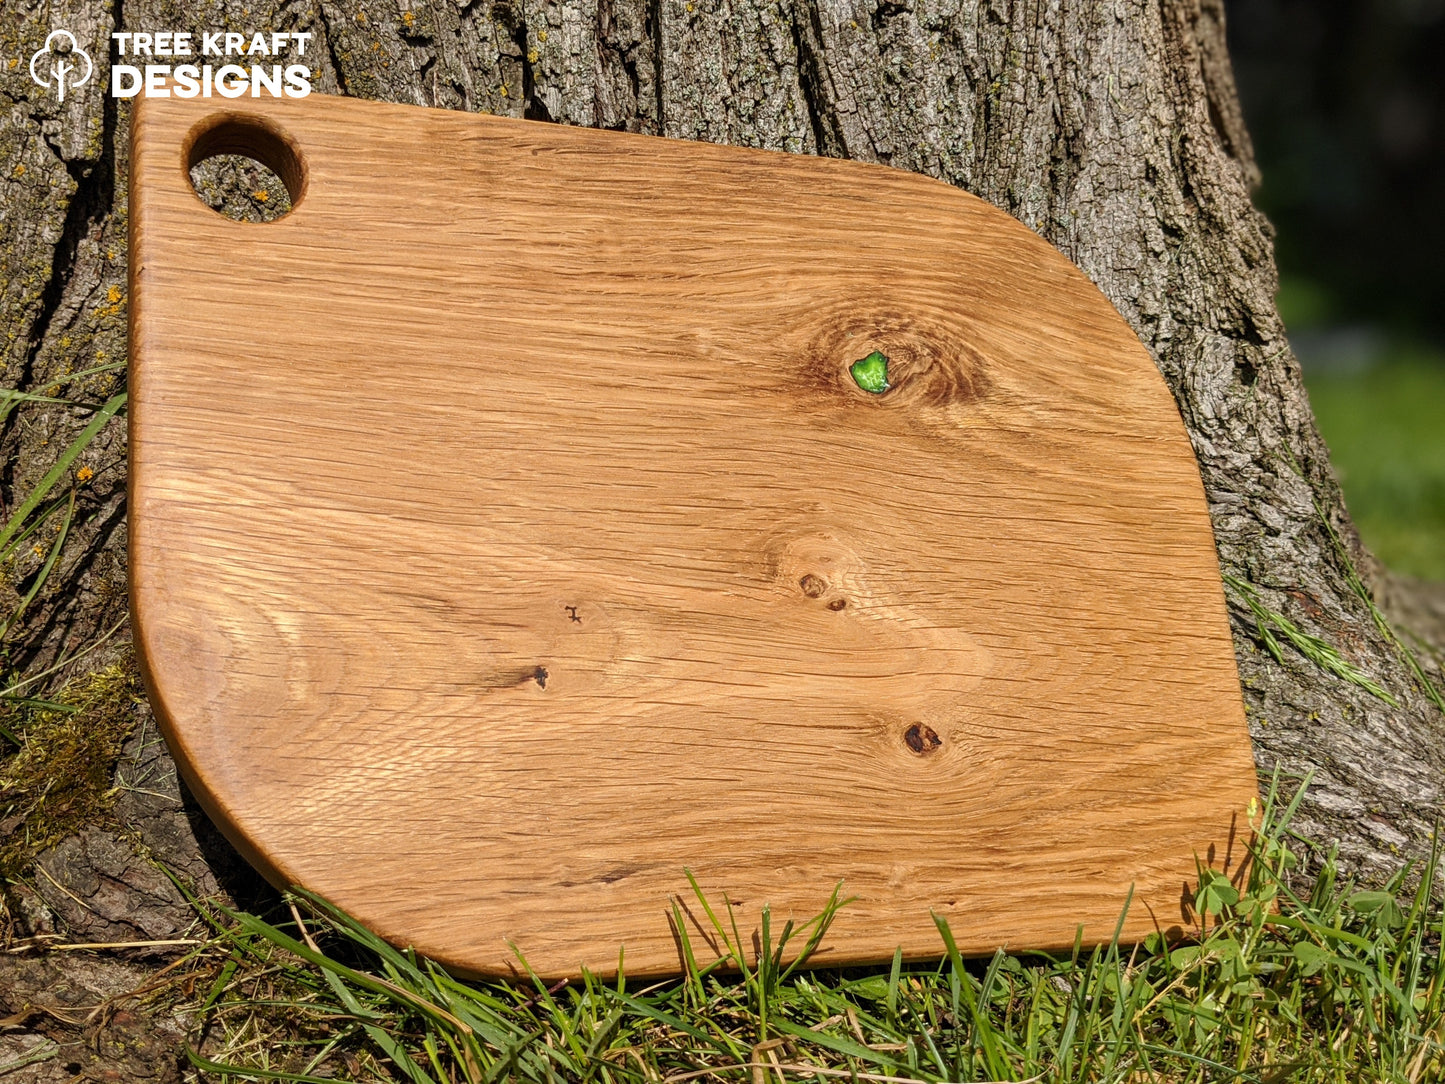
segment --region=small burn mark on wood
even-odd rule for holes
[[[846,608],[847,604],[846,599],[840,598],[836,598],[827,603],[827,608],[834,612],[839,612]]]
[[[578,615],[578,607],[569,605],[564,607],[571,622],[582,623],[582,619]]]
[[[827,584],[823,579],[810,573],[803,576],[799,582],[800,588],[805,596],[816,599],[822,596],[827,589]]]
[[[538,664],[531,674],[531,678],[540,688],[545,689],[549,674],[548,670],[544,667]]]
[[[904,733],[904,740],[909,749],[916,754],[927,755],[938,749],[942,744],[942,740],[932,728],[923,724],[914,724]]]

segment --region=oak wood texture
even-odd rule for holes
[[[471,974],[514,971],[513,942],[543,976],[615,971],[621,944],[630,975],[680,969],[668,901],[679,896],[703,954],[707,923],[686,890],[685,867],[751,931],[765,902],[776,919],[811,917],[839,879],[852,897],[817,957],[833,964],[940,954],[930,909],[946,917],[966,953],[1108,939],[1132,884],[1126,937],[1180,923],[1180,897],[1199,860],[1239,868],[1256,784],[1208,517],[1193,455],[1170,394],[1141,344],[1097,290],[1056,250],[991,205],[940,183],[883,167],[316,96],[298,101],[143,101],[133,123],[131,169],[131,578],[138,647],[159,719],[192,790],[233,842],[274,881],[318,891],[384,935]],[[271,224],[235,223],[204,207],[188,185],[187,163],[215,150],[249,150],[285,175],[296,209]],[[876,349],[889,356],[889,391],[860,390],[847,367]]]

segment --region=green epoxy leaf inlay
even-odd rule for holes
[[[856,384],[863,390],[875,394],[880,394],[888,390],[890,386],[887,379],[888,358],[880,352],[875,350],[866,357],[855,362],[850,366],[849,371]]]

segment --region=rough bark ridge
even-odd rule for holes
[[[0,169],[6,386],[31,389],[124,352],[126,107],[104,96],[111,30],[311,29],[318,89],[391,100],[874,161],[935,176],[991,200],[1055,243],[1100,286],[1148,346],[1175,394],[1201,463],[1224,570],[1256,586],[1261,601],[1334,646],[1399,702],[1396,707],[1318,668],[1286,644],[1282,665],[1261,648],[1253,615],[1232,598],[1236,645],[1260,766],[1318,772],[1300,826],[1320,838],[1340,839],[1345,856],[1367,872],[1390,868],[1426,843],[1445,779],[1445,720],[1416,685],[1349,578],[1347,561],[1365,567],[1272,301],[1276,283],[1269,227],[1249,202],[1255,170],[1225,51],[1221,0],[1106,0],[1097,3],[932,0],[414,0],[265,1],[71,0],[53,4],[6,0]],[[114,425],[86,456],[97,472],[82,497],[82,528],[10,662],[33,668],[124,618],[123,429]],[[27,407],[6,423],[4,485],[11,509],[85,421],[81,412]],[[68,27],[97,60],[96,84],[58,103],[28,79],[24,64],[51,28]],[[107,841],[85,835],[42,858],[58,876],[36,882],[52,913],[71,908],[57,891],[67,868],[126,866]],[[1209,750],[1181,767],[1181,786],[1209,787]],[[42,557],[24,553],[7,580],[22,589]],[[1347,556],[1333,542],[1325,523],[1346,540]]]

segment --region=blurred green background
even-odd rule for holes
[[[1231,0],[1226,4],[1231,51],[1246,117],[1263,177],[1256,199],[1278,229],[1277,254],[1281,272],[1280,308],[1352,514],[1368,546],[1397,573],[1445,582],[1445,213],[1445,0]]]

